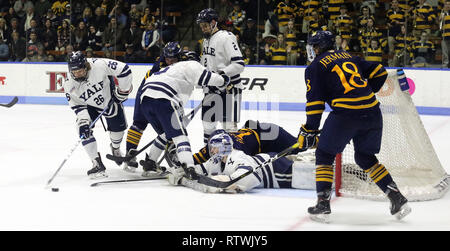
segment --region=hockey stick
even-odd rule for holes
[[[67,156],[60,165],[53,175],[48,181],[46,187],[48,188],[50,184],[59,172],[66,162],[71,156],[72,154],[81,142],[83,139],[80,138],[76,143]],[[106,113],[106,112],[110,107],[111,103],[112,105],[112,100],[102,111],[91,123],[89,126],[89,129],[92,129],[95,125],[96,122],[100,119],[102,115]]]
[[[274,157],[270,158],[253,169],[246,172],[234,179],[229,181],[221,181],[213,179],[207,176],[202,175],[198,175],[198,180],[197,178],[198,183],[203,184],[209,186],[220,188],[227,188],[238,181],[249,175],[253,173],[258,169],[256,168],[261,168],[277,160],[278,159],[287,155],[297,148],[298,148],[299,144],[300,143],[296,143],[277,154]]]
[[[0,104],[0,106],[9,108],[16,104],[18,102],[18,98],[16,95],[13,99],[13,100],[6,104]]]
[[[153,140],[147,144],[142,148],[139,150],[134,149],[130,149],[131,154],[127,156],[115,156],[111,154],[107,154],[106,157],[107,158],[114,161],[119,162],[125,162],[129,161],[141,153],[151,145],[155,141]],[[202,107],[202,103],[201,103],[195,107],[188,115],[184,116],[184,117],[183,121],[185,122],[185,126],[186,126],[191,122],[195,115],[200,109]]]
[[[106,184],[126,183],[133,182],[141,181],[158,180],[166,179],[166,176],[161,176],[157,177],[144,178],[136,179],[129,179],[117,180],[105,181],[93,183],[89,186],[93,187]]]

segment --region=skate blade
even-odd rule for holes
[[[314,214],[316,215],[310,214],[310,219],[317,222],[322,223],[329,223],[330,221],[330,214]]]
[[[103,172],[94,173],[89,175],[89,178],[92,180],[100,179],[102,178],[106,178],[109,176],[105,173],[107,172],[101,171]]]
[[[411,214],[411,208],[406,204],[402,206],[399,211],[395,214],[394,215],[398,221],[399,220],[400,220],[407,216],[410,212]]]

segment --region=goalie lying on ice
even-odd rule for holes
[[[221,181],[229,181],[238,177],[247,172],[253,172],[253,173],[241,179],[226,189],[204,185],[176,174],[169,174],[169,182],[173,185],[183,185],[202,192],[214,193],[229,192],[227,193],[245,192],[255,188],[286,188],[315,189],[315,169],[314,162],[305,163],[295,162],[285,157],[283,157],[267,165],[262,166],[260,165],[277,153],[267,153],[250,156],[239,150],[233,149],[233,141],[228,133],[217,134],[210,138],[208,143],[209,149],[210,159],[202,164],[195,165],[195,171],[200,175],[206,175],[214,179]]]

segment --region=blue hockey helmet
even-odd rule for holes
[[[196,22],[199,24],[200,23],[204,22],[209,23],[213,20],[216,20],[216,22],[219,18],[218,14],[215,10],[211,8],[206,8],[208,9],[203,9],[197,16]]]
[[[335,40],[334,41],[335,37],[330,31],[323,31],[321,30],[314,33],[308,38],[307,43],[312,46],[320,48],[322,51],[330,49],[334,46]]]
[[[73,79],[80,82],[86,80],[87,78],[87,72],[82,76],[75,76],[73,72],[81,69],[85,69],[87,68],[86,64],[87,62],[86,58],[82,52],[80,51],[75,51],[77,52],[72,52],[69,57],[68,64],[69,71]]]
[[[215,163],[217,163],[221,161],[223,157],[230,155],[233,149],[233,141],[230,135],[224,130],[220,129],[213,132],[208,141],[208,150],[211,157]]]
[[[179,58],[181,53],[182,52],[181,47],[178,42],[168,42],[163,49],[163,56],[166,58]]]

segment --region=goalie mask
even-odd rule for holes
[[[212,136],[210,138],[208,142],[208,149],[211,159],[213,159],[214,163],[218,163],[222,161],[223,157],[230,155],[233,149],[233,141],[231,137],[226,131],[222,130],[216,130]]]
[[[71,52],[73,53],[69,56],[68,65],[69,71],[72,77],[75,81],[81,82],[86,80],[88,76],[88,70],[86,57],[84,56],[82,52],[78,51],[74,52]]]

